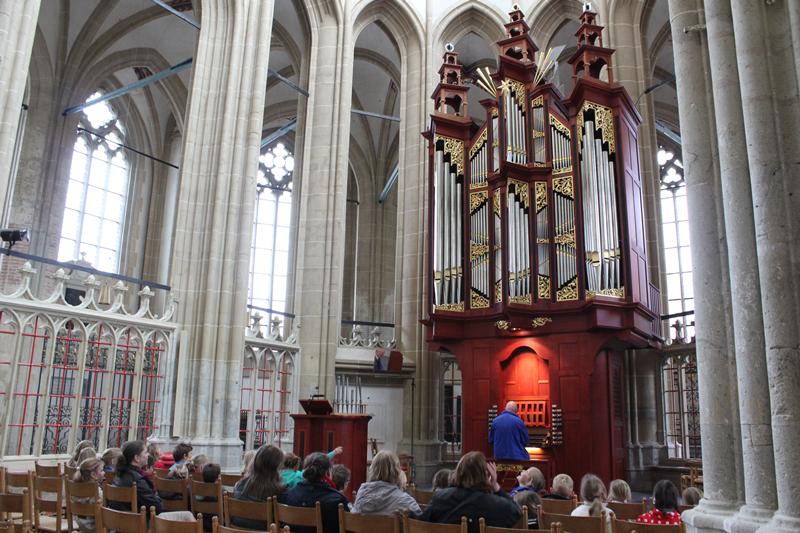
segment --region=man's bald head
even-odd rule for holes
[[[508,401],[505,407],[505,411],[516,414],[517,412],[517,406],[516,402],[512,401]]]

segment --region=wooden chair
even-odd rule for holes
[[[317,501],[314,507],[296,507],[278,503],[274,503],[274,514],[275,522],[279,524],[289,525],[290,527],[297,526],[313,527],[316,528],[316,533],[324,533],[323,529],[320,502]]]
[[[205,516],[223,516],[223,497],[222,484],[219,479],[214,483],[208,483],[192,479],[190,482],[190,507],[193,514],[201,513]]]
[[[77,467],[73,467],[68,465],[69,464],[64,463],[64,473],[67,479],[72,479],[75,473],[78,469]]]
[[[526,527],[520,528],[507,528],[487,526],[484,518],[479,518],[480,533],[562,533],[562,528],[560,523],[553,523],[549,529],[542,529],[530,530]]]
[[[155,508],[151,506],[150,511],[150,533],[203,533],[203,522],[200,518],[193,521],[184,521],[172,520],[156,515]]]
[[[23,489],[22,494],[0,493],[0,520],[7,521],[15,525],[21,526],[26,522],[31,523],[32,519],[32,506],[30,500],[31,493],[29,493],[27,489]],[[16,519],[12,519],[15,515]]]
[[[422,521],[410,518],[406,512],[403,516],[403,533],[468,533],[467,518],[462,516],[460,524],[441,524]]]
[[[238,527],[231,522],[235,518],[242,518],[269,524],[273,522],[273,506],[270,498],[267,502],[259,502],[234,499],[229,492],[225,492],[223,496],[223,523],[225,527],[232,529],[236,529],[240,531],[245,528]]]
[[[212,517],[212,533],[241,533],[241,529],[227,527],[219,523],[218,517]],[[269,533],[291,533],[288,526],[281,529],[279,529],[278,525],[272,522],[269,526]]]
[[[527,529],[529,515],[528,514],[528,506],[522,506],[521,511],[522,511],[522,515],[520,519],[515,526],[516,528],[521,529]]]
[[[638,523],[630,521],[618,520],[619,519],[613,521],[613,529],[614,533],[683,533],[684,529],[684,525],[659,525]]]
[[[541,508],[543,512],[551,514],[570,515],[573,510],[578,506],[577,496],[573,496],[572,500],[542,499],[541,504]]]
[[[38,460],[34,462],[35,466],[35,475],[38,477],[51,477],[49,478],[60,477],[62,474],[61,463],[57,463],[54,465],[42,465]]]
[[[607,533],[605,514],[597,517],[590,517],[570,516],[540,512],[539,527],[546,529],[551,528],[554,523],[560,523],[565,533]]]
[[[373,533],[377,532],[386,533],[400,533],[400,520],[397,514],[390,516],[368,515],[345,512],[343,504],[339,504],[338,508],[339,520],[339,533]]]
[[[630,520],[635,519],[646,512],[645,502],[643,501],[639,503],[629,503],[611,502],[607,504],[607,507],[614,511],[616,518],[623,520]]]
[[[31,497],[34,493],[33,478],[34,476],[32,471],[18,472],[13,472],[3,469],[3,492],[15,494],[20,494],[26,489]]]
[[[97,521],[96,513],[97,505],[100,501],[100,497],[97,483],[93,481],[83,482],[76,482],[68,479],[65,481],[66,493],[66,502],[67,518],[70,523],[77,524],[77,517],[92,517]]]
[[[53,532],[58,533],[74,531],[78,529],[77,524],[67,519],[65,514],[64,483],[63,477],[52,477],[34,476],[34,525],[37,531]]]
[[[32,526],[30,521],[24,521],[20,524],[16,524],[12,521],[8,520],[0,520],[0,533],[32,533]]]
[[[189,503],[187,483],[187,479],[168,479],[155,476],[155,487],[162,499],[162,506],[165,511],[182,511],[189,510]]]
[[[106,533],[110,530],[120,533],[148,533],[146,511],[143,505],[137,513],[118,511],[102,506],[98,502],[96,513],[96,533]]]
[[[166,478],[169,472],[169,468],[153,468],[153,471],[154,477],[159,477]]]
[[[103,505],[108,508],[109,502],[126,503],[128,504],[130,510],[137,509],[137,497],[136,486],[132,485],[129,487],[120,487],[113,485],[105,485],[103,491]]]
[[[418,490],[415,486],[410,493],[420,505],[425,504],[425,505],[429,504],[431,499],[433,495],[433,491]]]
[[[242,474],[231,474],[221,473],[220,477],[223,487],[234,487],[239,480],[243,477]]]

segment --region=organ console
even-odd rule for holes
[[[506,37],[499,42],[498,70],[471,74],[492,97],[481,101],[487,119],[479,125],[468,115],[468,85],[456,51],[448,44],[433,95],[434,109],[426,136],[429,156],[429,309],[425,320],[431,349],[455,354],[462,371],[464,450],[488,450],[487,433],[493,406],[512,400],[536,410],[536,416],[523,416],[534,444],[552,468],[579,476],[590,470],[608,478],[623,476],[625,412],[623,406],[622,351],[630,348],[660,345],[660,295],[648,278],[637,129],[641,119],[625,89],[613,82],[612,50],[602,45],[602,27],[589,7],[582,13],[576,53],[570,58],[574,82],[570,95],[562,96],[537,66],[536,48],[522,13],[515,5],[505,26]]]

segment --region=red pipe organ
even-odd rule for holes
[[[660,344],[660,294],[648,281],[648,275],[637,130],[641,120],[629,95],[611,76],[611,50],[602,46],[601,29],[590,9],[582,13],[577,50],[570,60],[575,85],[565,98],[537,70],[535,47],[522,13],[515,7],[506,26],[506,38],[497,43],[501,52],[496,73],[478,72],[479,84],[494,97],[481,101],[487,121],[480,127],[467,114],[467,91],[457,54],[449,44],[433,96],[435,107],[428,132],[429,178],[429,316],[425,318],[430,348],[455,355],[462,371],[463,451],[480,450],[492,455],[487,439],[492,414],[509,400],[516,400],[530,433],[531,458],[549,476],[565,471],[577,480],[588,471],[607,479],[624,477],[625,429],[623,350]]]

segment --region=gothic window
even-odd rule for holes
[[[260,157],[256,184],[257,192],[251,255],[248,304],[280,313],[286,312],[292,208],[292,180],[295,161],[293,155],[281,142],[263,149]]]
[[[696,353],[692,353],[670,356],[665,360],[662,371],[666,436],[669,457],[680,459],[701,459],[701,451],[698,385],[697,376]]]
[[[64,261],[74,261],[83,259],[99,270],[114,271],[118,269],[129,177],[129,165],[122,147],[126,131],[107,102],[103,102],[88,107],[81,113],[78,134],[74,145],[57,259]],[[99,92],[89,96],[88,101],[100,96]],[[84,131],[92,130],[96,135]]]
[[[458,459],[461,455],[462,403],[462,381],[460,367],[454,359],[444,359],[442,363],[443,387],[442,392],[443,404],[441,424],[442,432],[442,439],[445,443],[445,456],[452,459]]]
[[[692,276],[692,266],[686,193],[686,184],[684,179],[682,163],[677,154],[669,149],[662,147],[657,154],[657,158],[660,170],[663,250],[666,280],[667,314],[671,315],[669,335],[670,340],[689,341],[694,335],[694,314],[689,312],[694,311]],[[682,316],[674,316],[682,313],[689,313]]]
[[[255,449],[265,444],[272,444],[280,447],[282,443],[290,441],[289,409],[292,404],[291,392],[294,369],[294,360],[292,352],[278,352],[267,348],[255,353],[248,347],[245,354],[240,401],[240,415],[239,436],[246,449]]]

